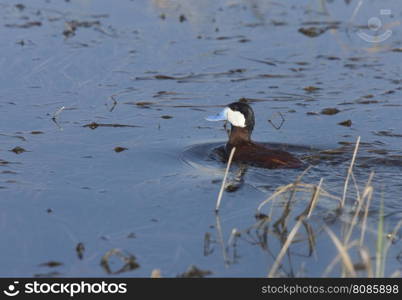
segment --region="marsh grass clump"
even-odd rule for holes
[[[313,167],[309,167],[300,174],[294,182],[278,187],[268,198],[261,202],[257,208],[255,224],[243,230],[234,229],[228,243],[223,242],[221,230],[217,234],[221,243],[225,265],[236,262],[237,246],[241,240],[258,246],[267,253],[271,260],[267,267],[267,277],[282,277],[313,276],[317,273],[324,277],[392,277],[401,276],[400,270],[391,270],[393,265],[387,260],[391,247],[395,247],[399,240],[398,234],[402,225],[402,219],[394,227],[387,231],[382,202],[379,210],[372,207],[374,191],[373,184],[375,173],[371,172],[367,180],[363,186],[359,186],[353,172],[360,142],[360,136],[356,142],[343,187],[340,195],[327,191],[325,184],[325,178],[321,178],[316,184],[304,183],[303,178]],[[220,229],[218,221],[216,229]],[[229,257],[232,251],[233,257]],[[309,270],[310,265],[314,266]]]

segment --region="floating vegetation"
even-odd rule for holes
[[[27,28],[42,26],[42,22],[38,21],[30,21],[23,24],[6,24],[3,26],[10,28],[16,28],[29,29]]]
[[[298,31],[306,36],[307,36],[312,38],[317,37],[326,32],[329,28],[329,27],[320,28],[318,27],[303,27],[298,30]]]
[[[143,127],[141,126],[135,125],[117,124],[111,124],[99,123],[94,122],[87,124],[82,126],[85,127],[87,127],[91,129],[95,129],[99,127],[112,127],[117,128],[115,127],[123,128],[127,127],[130,128],[134,128]]]
[[[76,246],[75,251],[76,249],[76,253],[79,259],[82,260],[84,256],[85,248],[84,244],[81,242],[79,242]]]
[[[118,146],[114,148],[114,150],[117,154],[118,153],[122,152],[129,149],[125,147],[123,147]]]
[[[212,271],[199,269],[199,268],[193,265],[189,267],[187,271],[183,273],[178,275],[177,277],[184,278],[203,278],[209,275],[213,274],[213,272]]]
[[[20,154],[24,152],[26,152],[28,151],[23,148],[18,146],[14,147],[14,148],[10,150],[8,150],[17,154]]]
[[[135,102],[134,104],[139,107],[144,108],[150,108],[152,104],[153,106],[154,102],[149,102],[143,101],[141,102]],[[128,104],[132,104],[130,103],[125,103]]]
[[[187,21],[187,17],[183,14],[182,13],[179,17],[179,21],[182,22]]]
[[[51,277],[49,278],[55,277],[62,276],[62,273],[56,271],[52,271],[54,272],[42,273],[34,274],[34,277],[43,278],[47,278]]]
[[[108,251],[107,251],[101,259],[101,263],[100,263],[102,267],[107,274],[118,274],[134,270],[140,267],[136,260],[135,256],[129,253],[127,253],[115,248]],[[121,266],[114,270],[111,267],[111,261],[112,259],[116,259],[120,262]]]
[[[368,216],[373,195],[373,184],[374,172],[371,173],[365,185],[361,188],[356,183],[356,179],[353,174],[353,169],[357,152],[360,142],[358,137],[355,147],[345,183],[343,196],[338,196],[328,192],[323,186],[324,178],[319,179],[318,184],[309,184],[301,182],[310,170],[311,166],[302,172],[293,183],[278,187],[268,198],[259,204],[256,214],[256,223],[250,227],[243,230],[233,229],[227,243],[223,239],[219,216],[217,215],[216,236],[218,241],[221,245],[223,258],[226,265],[236,262],[236,249],[238,241],[258,246],[271,257],[273,262],[268,266],[267,277],[293,277],[302,275],[304,270],[297,270],[293,264],[295,256],[316,260],[316,255],[323,255],[316,251],[318,237],[324,232],[329,236],[337,253],[327,266],[323,266],[322,276],[326,277],[339,271],[333,271],[338,264],[341,277],[385,277],[384,260],[389,250],[395,243],[395,238],[402,225],[402,221],[389,231],[384,231],[384,215],[380,212],[378,219],[378,230],[368,227]],[[377,251],[373,257],[365,243],[367,234],[377,239]],[[324,201],[327,210],[326,215],[316,218],[312,217],[323,212],[316,212],[318,203]],[[349,195],[349,178],[353,181],[356,192],[356,199],[352,199]],[[336,232],[328,226],[342,218],[342,228]],[[204,240],[204,255],[209,248],[212,238],[208,232]],[[297,207],[296,202],[306,199],[303,195],[309,197],[304,210]],[[276,244],[275,239],[280,243],[280,249],[271,245]],[[229,252],[233,252],[233,258],[229,257]],[[301,263],[301,269],[307,261]],[[327,150],[328,153],[338,151]],[[371,261],[376,262],[374,267]]]
[[[315,58],[320,59],[326,59],[331,61],[340,60],[341,60],[341,58],[337,56],[329,55],[319,55]]]
[[[321,114],[328,115],[334,115],[340,112],[341,111],[336,108],[325,108],[321,110]]]
[[[52,268],[57,267],[63,265],[63,263],[56,261],[50,261],[43,263],[39,264],[39,266]]]
[[[349,119],[338,123],[339,125],[347,127],[351,127],[352,123],[353,122]]]
[[[314,86],[308,86],[303,89],[307,92],[311,92],[309,93],[314,92],[320,90],[321,88]]]
[[[402,137],[402,134],[396,133],[394,133],[390,130],[384,130],[380,131],[376,131],[372,133],[378,136],[391,137]]]
[[[73,21],[69,21],[65,22],[65,30],[63,31],[63,35],[67,38],[68,38],[75,35],[77,29],[81,27],[86,28],[92,27],[95,26],[100,26],[101,23],[98,21],[83,21],[71,20]]]

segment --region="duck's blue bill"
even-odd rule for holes
[[[223,121],[227,120],[227,108],[224,109],[224,110],[217,115],[209,116],[205,118],[208,121]]]

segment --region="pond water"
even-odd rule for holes
[[[110,250],[134,256],[140,268],[125,269],[117,255],[113,255],[110,264],[112,276],[150,276],[153,269],[160,269],[162,276],[177,276],[193,265],[212,272],[211,276],[266,276],[281,248],[281,235],[271,238],[269,250],[252,236],[257,206],[279,187],[294,182],[303,170],[271,170],[249,167],[243,175],[241,188],[224,193],[220,213],[216,216],[214,209],[226,165],[213,155],[215,148],[224,144],[227,136],[221,124],[206,122],[205,117],[242,98],[253,106],[256,117],[253,139],[285,147],[313,165],[301,181],[317,185],[323,177],[322,188],[340,198],[358,135],[362,138],[353,170],[356,183],[362,191],[372,171],[374,192],[368,218],[368,248],[375,254],[376,228],[382,202],[387,233],[392,230],[402,218],[402,128],[401,124],[402,60],[402,11],[398,1],[265,1],[261,0],[207,1],[152,0],[111,2],[106,0],[58,1],[2,1],[0,5],[0,112],[0,223],[2,242],[0,248],[0,276],[105,276],[108,272],[101,261]],[[350,221],[347,213],[329,223],[337,201],[323,196],[313,213],[311,224],[317,235],[313,256],[305,243],[284,260],[282,276],[321,276],[338,252],[321,224],[337,232]],[[386,258],[385,276],[401,269],[401,242],[396,238]],[[312,197],[307,192],[294,202],[295,211],[303,211]],[[350,180],[347,201],[350,208],[355,196],[354,185]],[[272,215],[277,219],[285,202],[279,201]],[[239,166],[234,166],[228,176],[233,179]],[[289,232],[295,222],[293,218],[289,222]],[[341,276],[335,270],[330,276]]]

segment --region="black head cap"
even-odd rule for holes
[[[234,102],[228,105],[228,107],[233,111],[237,111],[243,114],[245,121],[246,128],[251,132],[254,129],[255,121],[254,113],[252,109],[248,104],[241,102]]]

